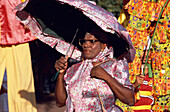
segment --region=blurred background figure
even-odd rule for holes
[[[33,74],[32,69],[30,52],[29,45],[28,41],[32,41],[36,39],[31,33],[20,21],[16,19],[16,10],[12,10],[18,5],[24,1],[18,0],[13,0],[15,1],[7,0],[0,0],[0,30],[0,84],[1,90],[5,90],[4,89],[2,85],[5,71],[6,69],[7,81],[7,88],[8,100],[8,104],[9,112],[37,112],[36,105],[35,97],[34,82]],[[26,17],[25,20],[28,16],[24,16]]]

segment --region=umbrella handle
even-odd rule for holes
[[[51,81],[54,81],[57,77],[60,71],[59,69],[56,74],[51,78]]]
[[[73,43],[79,29],[77,29],[75,34],[71,42],[69,47],[65,56],[66,60],[68,59],[68,54]],[[57,77],[60,71],[59,69],[56,74],[52,77],[51,81],[54,81]]]

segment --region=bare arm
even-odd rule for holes
[[[60,107],[64,106],[67,98],[66,90],[65,88],[64,75],[67,68],[67,63],[65,58],[63,57],[60,58],[60,59],[56,61],[55,66],[56,69],[59,70],[60,70],[60,72],[57,78],[56,86],[55,87],[55,91],[56,103],[58,107]]]
[[[91,76],[94,77],[104,80],[109,86],[115,95],[123,102],[131,106],[134,105],[135,101],[134,94],[133,90],[130,89],[125,87],[119,83],[116,79],[109,75],[102,67],[98,66],[97,66],[93,68],[91,72]]]
[[[119,83],[118,82],[117,80],[109,75],[106,75],[108,76],[104,78],[104,79],[114,93],[121,101],[131,106],[134,105],[135,101],[134,94],[133,90],[129,89],[130,88],[125,87]]]

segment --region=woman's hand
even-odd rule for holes
[[[96,78],[104,80],[106,80],[106,79],[108,75],[108,74],[102,67],[98,65],[99,66],[94,66],[91,71],[91,76],[92,78]]]
[[[67,58],[66,58],[62,56],[59,60],[56,60],[55,64],[55,68],[57,71],[60,70],[60,73],[65,73],[65,72],[67,68],[68,63],[67,62]]]
[[[140,84],[143,84],[144,78],[145,76],[141,74],[142,75],[137,75],[136,78],[135,82],[133,84],[134,88],[138,87]]]

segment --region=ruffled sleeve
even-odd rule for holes
[[[125,60],[115,60],[113,61],[109,61],[103,64],[101,64],[101,68],[102,67],[114,78],[121,84],[125,87],[132,89],[133,89],[133,85],[130,83],[129,76],[129,69],[128,62]]]

